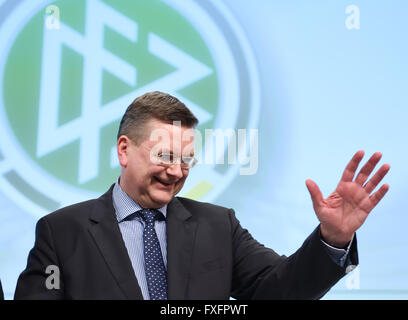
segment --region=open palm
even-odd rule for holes
[[[384,196],[390,187],[386,184],[382,185],[376,192],[372,193],[390,169],[390,164],[383,164],[367,183],[365,183],[377,164],[380,160],[382,155],[378,152],[374,153],[361,170],[354,180],[354,176],[358,166],[364,155],[364,151],[359,150],[353,157],[345,169],[341,179],[334,192],[328,198],[324,199],[320,190],[316,183],[309,179],[305,182],[310,193],[313,202],[313,206],[320,223],[321,234],[324,240],[333,246],[342,247],[346,245],[351,239],[354,233],[364,222],[368,215]]]

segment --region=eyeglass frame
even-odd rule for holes
[[[176,159],[178,161],[171,161],[167,162],[162,160],[162,156],[165,155],[170,157],[174,157],[174,154],[171,152],[162,152],[158,154],[152,154],[152,149],[148,148],[144,146],[145,149],[150,150],[150,159],[153,164],[159,165],[167,167],[170,167],[177,164],[180,164],[181,168],[184,169],[190,169],[194,167],[198,162],[198,159],[193,156],[177,156]],[[184,161],[179,161],[184,159],[186,158],[190,158],[190,163],[187,163],[187,168],[182,164],[186,164]],[[129,138],[130,141],[132,145],[137,146],[137,144],[133,140]],[[152,159],[153,157],[157,160],[158,161],[156,161]]]
[[[194,167],[197,163],[198,161],[195,157],[191,156],[176,156],[176,157],[171,153],[164,152],[155,155],[151,155],[151,157],[152,163],[168,167],[178,164],[184,169],[190,169]],[[156,157],[155,158],[158,162],[152,160],[152,156]],[[189,159],[186,162],[185,159]]]

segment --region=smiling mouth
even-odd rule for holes
[[[167,187],[172,185],[175,183],[166,183],[161,180],[158,178],[154,176],[154,179],[161,184]]]

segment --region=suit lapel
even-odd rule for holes
[[[126,248],[116,219],[112,201],[112,188],[101,197],[95,206],[90,218],[92,222],[89,231],[94,239],[109,268],[116,280],[120,288],[128,299],[144,299],[139,286]]]
[[[166,227],[167,237],[167,257],[168,289],[168,299],[175,300],[187,299],[187,291],[194,245],[197,226],[197,222],[192,219],[191,214],[181,203],[176,197],[169,204],[167,208],[167,223]]]

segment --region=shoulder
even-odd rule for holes
[[[61,208],[55,211],[44,216],[43,219],[49,221],[63,220],[70,219],[74,219],[77,217],[83,217],[87,211],[89,213],[98,201],[98,199],[91,199],[93,200],[89,200],[74,204]]]
[[[208,210],[220,212],[227,211],[231,210],[231,209],[221,206],[206,202],[202,202],[182,197],[176,197],[176,199],[180,201],[186,209],[190,208],[199,209],[206,209]]]
[[[186,198],[180,197],[175,197],[182,205],[186,210],[190,212],[192,216],[198,218],[202,217],[208,219],[210,218],[215,219],[230,219],[231,216],[234,216],[234,211],[233,209],[217,205],[205,202],[202,202]]]
[[[41,220],[43,220],[50,224],[68,224],[72,222],[75,223],[82,223],[89,220],[91,218],[102,214],[106,212],[114,212],[112,201],[112,187],[107,192],[97,199],[93,199],[81,202],[64,207],[57,210],[49,214],[44,216]]]

